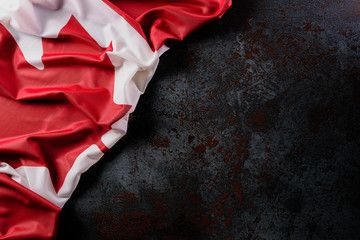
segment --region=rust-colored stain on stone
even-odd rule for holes
[[[166,137],[154,137],[152,140],[152,145],[154,148],[169,147],[170,145],[170,140]]]
[[[194,146],[193,150],[199,153],[205,153],[206,151],[206,149],[212,149],[218,145],[219,141],[214,138],[210,136],[207,136],[206,141],[207,142]]]
[[[254,111],[250,120],[253,123],[258,127],[265,127],[266,125],[266,118],[264,114],[261,110],[257,109],[259,110]]]

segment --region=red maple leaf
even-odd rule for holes
[[[91,145],[96,143],[103,151],[107,149],[101,142],[101,136],[110,130],[110,125],[126,114],[131,107],[127,105],[118,105],[113,102],[114,80],[114,67],[107,55],[106,51],[112,51],[112,44],[107,48],[100,47],[75,18],[71,17],[68,23],[62,29],[57,38],[42,39],[43,47],[43,58],[44,70],[39,70],[28,63],[20,49],[10,33],[0,24],[0,116],[0,159],[15,168],[22,166],[44,166],[48,168],[56,191],[60,189],[67,173],[80,153]]]

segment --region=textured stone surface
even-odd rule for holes
[[[72,198],[63,209],[58,239],[292,239],[359,239],[360,233],[360,2],[356,0],[280,0],[234,1],[233,6],[222,19],[203,28],[162,56],[159,68],[130,121],[128,134],[96,165],[84,175]]]

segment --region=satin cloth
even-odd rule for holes
[[[158,65],[160,55],[169,49],[167,44],[175,40],[181,40],[194,30],[213,20],[222,16],[231,4],[230,0],[181,0],[176,1],[164,0],[123,0],[104,1],[98,0],[0,0],[0,191],[0,239],[53,239],[56,235],[59,212],[74,191],[81,175],[94,164],[126,133],[129,114],[133,112],[140,96],[145,90]]]

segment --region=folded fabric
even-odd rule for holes
[[[192,31],[214,19],[221,17],[230,6],[230,0],[180,0],[176,1],[164,0],[112,0],[0,0],[0,191],[0,239],[51,239],[56,237],[59,212],[74,191],[81,175],[100,159],[126,132],[128,119],[153,75],[158,64],[160,55],[170,48],[166,44],[174,40],[181,40]]]

